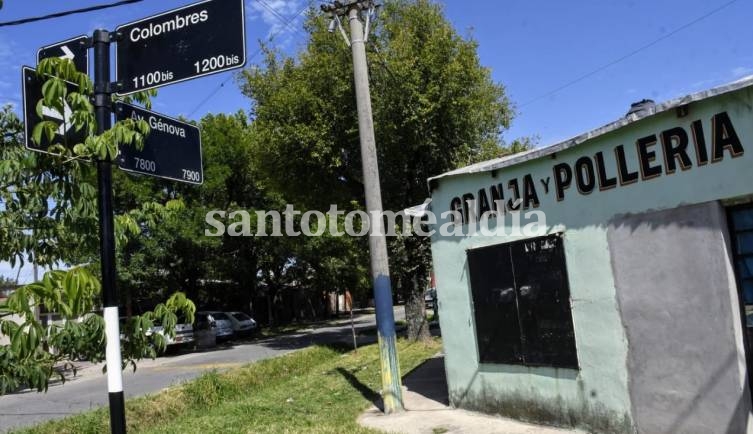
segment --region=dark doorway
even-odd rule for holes
[[[753,203],[743,206],[733,207],[728,210],[731,245],[741,307],[741,314],[743,325],[744,340],[749,386],[753,391],[753,381],[750,374],[753,370],[753,359],[750,352],[753,347]]]

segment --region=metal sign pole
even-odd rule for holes
[[[100,243],[103,303],[106,335],[106,359],[109,399],[111,433],[116,434],[124,434],[126,430],[123,387],[122,382],[122,365],[120,343],[118,302],[116,287],[116,273],[114,227],[112,196],[112,163],[109,158],[97,161],[98,183],[98,203],[100,223]],[[111,127],[110,50],[110,33],[105,30],[96,30],[93,35],[94,53],[94,85],[95,113],[97,124],[97,134],[101,135]]]

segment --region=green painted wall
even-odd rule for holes
[[[432,194],[432,210],[437,216],[449,210],[453,199],[491,186],[532,175],[540,201],[539,209],[547,215],[547,233],[564,232],[572,311],[580,369],[572,370],[499,365],[479,366],[465,250],[516,240],[510,236],[481,236],[449,237],[435,234],[431,240],[438,291],[441,327],[444,341],[448,382],[453,405],[531,420],[582,426],[600,432],[629,432],[633,430],[626,363],[627,343],[617,303],[606,230],[609,221],[618,215],[639,213],[722,199],[742,197],[753,193],[753,91],[751,87],[689,104],[687,116],[679,118],[674,110],[652,116],[559,153],[491,172],[460,175],[440,179]],[[625,145],[629,170],[638,170],[639,162],[636,140],[678,126],[689,133],[692,168],[667,174],[661,143],[649,148],[656,152],[655,164],[663,167],[661,176],[604,191],[597,189],[588,195],[579,193],[575,183],[566,191],[564,201],[557,201],[553,187],[553,166],[565,162],[572,167],[579,158],[604,152],[608,177],[617,175],[613,148]],[[744,154],[734,159],[728,150],[720,162],[698,165],[691,132],[691,122],[701,119],[709,154],[712,143],[712,117],[723,112],[728,114],[745,150]],[[542,182],[549,178],[550,191],[546,193]],[[448,221],[441,218],[435,229]]]

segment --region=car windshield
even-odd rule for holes
[[[229,320],[228,316],[224,313],[219,312],[217,313],[213,313],[212,315],[215,320]]]
[[[239,312],[235,313],[230,314],[237,320],[240,321],[247,321],[252,319],[247,315],[243,313]]]

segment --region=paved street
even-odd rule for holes
[[[353,342],[348,320],[342,320],[333,326],[307,329],[295,334],[260,340],[228,344],[208,351],[179,354],[141,362],[136,372],[129,370],[124,371],[124,386],[127,398],[156,392],[165,388],[196,377],[205,371],[215,369],[222,370],[277,356],[316,344],[339,342]],[[0,397],[0,433],[10,429],[34,424],[43,421],[64,417],[90,409],[107,405],[106,378],[102,373],[101,365],[84,368],[75,378],[71,378],[63,385],[58,384],[52,385],[47,393],[28,391]],[[357,329],[368,329],[375,325],[374,314],[357,315],[355,319]],[[395,307],[396,320],[404,319],[404,308]],[[374,335],[359,336],[359,343],[375,339]]]

